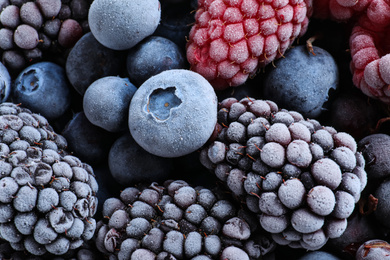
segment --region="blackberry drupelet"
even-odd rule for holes
[[[274,102],[267,100],[256,100],[248,97],[239,101],[234,98],[228,98],[219,103],[219,107],[217,129],[221,129],[217,137],[201,150],[200,159],[203,165],[213,172],[228,188],[236,198],[245,204],[253,212],[257,214],[262,228],[269,232],[276,243],[315,251],[325,245],[328,239],[341,236],[346,228],[348,218],[352,213],[367,182],[367,175],[364,169],[364,159],[361,153],[357,152],[357,144],[352,136],[343,132],[337,132],[334,128],[321,126],[318,121],[311,119],[304,119],[300,113],[279,108]]]

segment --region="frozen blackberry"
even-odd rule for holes
[[[258,217],[261,227],[271,234],[276,243],[311,250],[316,250],[322,247],[328,239],[341,236],[346,228],[347,219],[352,213],[363,189],[367,183],[367,175],[364,169],[364,158],[357,151],[357,144],[353,137],[346,133],[337,131],[332,127],[324,127],[316,120],[306,119],[298,112],[281,109],[273,102],[246,97],[241,100],[230,98],[220,101],[217,126],[222,129],[216,139],[212,139],[200,150],[202,164],[216,175],[240,202],[246,205]],[[249,122],[242,120],[242,115],[251,114]],[[296,235],[290,236],[285,234],[292,231]]]
[[[96,239],[96,247],[109,258],[116,259],[140,259],[218,259],[256,259],[272,250],[275,246],[269,236],[263,234],[257,221],[250,219],[250,215],[218,190],[211,190],[200,187],[193,188],[183,181],[167,181],[160,187],[156,182],[148,186],[126,188],[120,195],[120,199],[114,198],[109,199],[122,203],[126,208],[117,207],[113,212],[111,203],[104,203],[103,212],[109,211],[111,215],[99,222]],[[254,247],[259,248],[258,256],[254,250],[247,250]],[[115,226],[111,223],[115,220]]]
[[[90,30],[86,25],[89,7],[92,1],[88,0],[67,1],[65,0],[40,0],[36,1],[28,0],[24,1],[7,1],[3,5],[0,11],[0,42],[0,53],[4,64],[13,73],[17,73],[29,65],[38,61],[47,60],[51,60],[56,56],[66,58],[66,50],[70,49],[81,37],[85,33]],[[16,62],[15,58],[21,58],[24,62]]]
[[[82,246],[84,242],[91,239],[96,227],[96,222],[93,217],[96,212],[98,186],[92,168],[67,152],[66,147],[66,140],[62,136],[55,133],[45,118],[13,103],[1,103],[0,108],[0,142],[1,152],[0,169],[1,173],[0,178],[0,227],[1,239],[10,244],[14,250],[29,256],[38,256],[46,258],[63,255]],[[114,225],[118,226],[121,222],[117,221]]]

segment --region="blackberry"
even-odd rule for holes
[[[3,64],[12,72],[16,74],[29,65],[36,62],[44,60],[48,60],[52,61],[52,57],[58,56],[60,60],[66,57],[66,51],[72,47],[80,39],[82,35],[89,31],[87,20],[88,12],[92,0],[75,0],[71,1],[59,0],[27,0],[25,1],[9,1],[3,4],[0,13],[0,52]]]
[[[318,121],[310,119],[305,120],[300,113],[279,108],[274,102],[266,100],[256,100],[248,97],[238,101],[234,98],[225,99],[219,103],[218,121],[216,129],[222,129],[217,136],[202,148],[200,159],[201,163],[218,177],[232,193],[239,200],[258,216],[262,228],[269,232],[276,243],[315,251],[325,245],[328,239],[341,236],[346,229],[347,219],[352,213],[367,182],[367,175],[364,169],[364,161],[357,149],[357,144],[352,136],[343,132],[337,132],[334,128],[321,126]],[[240,120],[250,112],[249,120]]]
[[[248,259],[258,259],[274,249],[276,245],[268,235],[264,234],[255,218],[243,209],[218,189],[212,190],[201,187],[191,187],[188,183],[178,180],[170,180],[160,186],[156,183],[146,186],[128,187],[122,191],[119,198],[110,198],[103,205],[103,218],[98,224],[96,243],[98,250],[111,259]]]
[[[96,220],[92,217],[96,214],[98,185],[91,167],[66,151],[66,140],[62,136],[55,133],[45,118],[13,103],[1,103],[0,108],[0,199],[1,208],[0,221],[0,240],[5,243],[9,243],[14,250],[21,254],[49,258],[66,254],[79,248],[93,236],[96,226]]]

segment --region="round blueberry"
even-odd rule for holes
[[[265,78],[264,87],[264,98],[273,100],[281,107],[300,112],[304,117],[315,118],[319,116],[324,109],[324,105],[328,100],[331,90],[336,90],[338,85],[338,69],[335,61],[331,55],[325,50],[318,47],[314,47],[315,56],[306,50],[306,45],[295,46],[285,53],[286,58],[275,61],[275,67],[268,72]]]
[[[185,60],[182,52],[175,43],[163,37],[155,36],[150,36],[141,42],[135,47],[130,49],[127,56],[127,70],[130,80],[139,86],[149,78],[163,71],[171,69],[183,69],[185,66]]]
[[[156,156],[147,152],[137,144],[129,133],[126,133],[114,142],[109,152],[108,161],[109,168],[112,175],[117,182],[123,185],[128,185],[143,181],[151,182],[152,181],[165,180],[172,173],[172,163],[171,159]]]
[[[50,120],[56,119],[63,115],[70,106],[70,91],[66,76],[65,71],[61,66],[51,62],[40,62],[29,66],[20,73],[13,84],[12,100],[16,103],[20,103],[34,112],[42,115]]]
[[[217,98],[213,89],[209,82],[200,75],[188,70],[179,69],[175,70],[168,70],[150,78],[140,86],[134,95],[130,104],[129,115],[129,126],[131,134],[137,143],[147,151],[153,154],[164,157],[176,157],[185,155],[195,151],[204,145],[214,131],[217,120]]]
[[[127,78],[123,78],[111,76],[98,79],[87,88],[83,98],[83,107],[85,115],[91,123],[100,127],[110,132],[119,132],[127,129],[128,110],[131,99],[137,89]]]
[[[132,0],[134,1],[120,0],[115,1],[107,0],[94,0],[90,7],[88,18],[88,22],[92,33],[101,44],[109,48],[116,50],[122,50],[129,49],[134,46],[143,39],[153,33],[157,27],[160,20],[161,12],[159,0]]]

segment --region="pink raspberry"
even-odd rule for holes
[[[387,0],[372,0],[367,9],[366,13],[360,17],[352,31],[350,38],[350,47],[352,59],[350,66],[353,74],[353,83],[364,93],[368,96],[379,99],[385,103],[390,104],[390,15],[390,2]]]
[[[303,35],[307,28],[309,12],[312,0],[198,0],[198,9],[195,16],[196,21],[190,32],[187,47],[187,58],[193,71],[197,72],[206,78],[212,84],[214,88],[219,90],[243,84],[250,76],[254,76],[259,67],[263,67],[282,55],[297,37]]]
[[[314,0],[313,3],[313,17],[321,19],[330,19],[336,21],[346,21],[352,18],[357,16],[365,10],[372,0]]]

